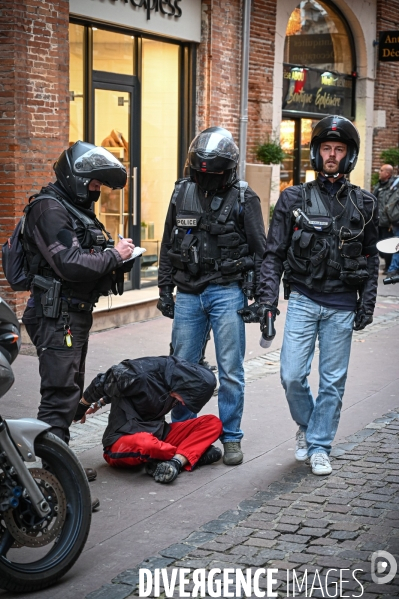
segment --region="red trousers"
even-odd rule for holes
[[[143,432],[122,436],[111,446],[106,448],[104,452],[104,458],[111,466],[118,467],[138,466],[152,459],[161,460],[169,460],[177,454],[183,455],[190,462],[183,469],[190,470],[212,443],[218,439],[222,432],[222,424],[219,418],[213,415],[205,415],[197,418],[181,422],[171,423],[170,431],[163,442],[150,433]]]

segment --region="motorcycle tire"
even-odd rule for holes
[[[47,554],[36,561],[24,563],[7,560],[7,554],[15,541],[7,527],[0,538],[0,588],[15,592],[31,592],[40,590],[50,586],[60,579],[74,564],[83,550],[89,533],[91,521],[91,498],[87,478],[81,465],[74,453],[63,441],[51,433],[47,432],[39,436],[35,442],[36,457],[41,458],[45,470],[37,470],[50,480],[47,487],[57,487],[58,499],[55,504],[53,519],[57,523],[58,511],[63,512],[59,530],[55,529],[55,540]],[[32,542],[28,539],[26,547],[35,547],[36,531],[31,531]],[[22,539],[27,530],[26,526],[21,529]],[[19,548],[23,545],[17,533]],[[16,527],[19,523],[18,517],[15,516]],[[12,549],[16,552],[21,549]]]

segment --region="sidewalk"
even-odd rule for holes
[[[335,446],[332,460],[333,474],[326,477],[316,477],[310,473],[308,467],[300,464],[266,489],[241,502],[235,510],[226,511],[216,519],[205,524],[178,543],[171,545],[132,569],[122,572],[109,584],[87,595],[87,599],[121,599],[138,596],[139,568],[152,571],[163,568],[171,581],[173,569],[187,568],[185,576],[189,582],[184,585],[184,592],[189,593],[193,590],[192,571],[198,569],[220,569],[215,580],[223,580],[223,570],[227,568],[244,571],[248,568],[275,568],[273,590],[280,597],[298,596],[331,597],[362,597],[366,599],[391,599],[399,597],[399,576],[385,585],[372,581],[370,555],[377,550],[389,551],[399,562],[399,407]],[[192,596],[181,594],[177,578],[175,593],[166,595],[161,581],[159,593],[145,596],[175,597]],[[261,576],[258,581],[261,592],[267,589],[267,576]]]
[[[102,458],[101,438],[106,422],[106,412],[101,413],[87,425],[72,428],[73,438],[72,445],[84,465],[98,468],[98,478],[91,486],[92,494],[101,499],[101,510],[93,516],[91,532],[84,551],[72,570],[53,588],[28,596],[33,599],[81,599],[107,585],[124,571],[136,568],[143,560],[151,558],[169,546],[183,543],[193,533],[228,510],[236,511],[238,505],[259,493],[270,492],[270,485],[280,483],[294,471],[295,475],[306,477],[309,469],[294,462],[296,425],[291,420],[279,378],[279,359],[287,302],[280,301],[281,314],[276,322],[277,336],[267,354],[259,345],[259,329],[257,325],[247,325],[246,379],[247,383],[243,425],[245,462],[236,468],[226,467],[221,463],[180,475],[172,485],[158,485],[142,471],[121,471],[109,468]],[[342,442],[378,418],[399,406],[397,359],[399,344],[399,286],[385,287],[380,286],[374,324],[354,335],[349,373],[336,443]],[[164,355],[168,353],[172,321],[161,317],[154,319],[91,335],[86,372],[87,383],[98,373],[127,357],[134,358],[147,355]],[[3,417],[35,416],[39,399],[39,382],[37,358],[31,355],[20,355],[13,366],[17,382],[2,400],[1,412]],[[121,593],[132,594],[133,588],[112,584],[113,595],[104,595],[108,599],[118,599]],[[317,356],[309,379],[313,390],[317,390]],[[217,398],[211,398],[206,411],[217,414]],[[211,364],[215,363],[212,341],[206,355]],[[324,482],[309,475],[306,484]],[[13,595],[0,591],[0,599],[7,599]],[[230,556],[232,547],[224,552]]]

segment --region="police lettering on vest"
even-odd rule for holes
[[[240,223],[240,212],[245,201],[244,195],[248,185],[241,181],[233,185],[223,196],[215,195],[207,211],[202,207],[198,193],[198,186],[188,178],[177,182],[172,200],[176,207],[176,224],[172,231],[171,240],[172,248],[167,252],[174,271],[173,277],[176,284],[183,283],[185,288],[189,287],[196,291],[210,282],[221,284],[241,280],[243,272],[254,267],[254,262],[250,255],[245,233]]]

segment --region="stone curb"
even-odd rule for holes
[[[250,530],[238,525],[259,512],[266,523],[265,513],[260,510],[266,501],[270,507],[274,501],[277,512],[287,506],[292,499],[290,493],[298,488],[300,484],[309,474],[309,467],[298,463],[295,468],[278,481],[269,485],[266,491],[259,491],[252,497],[244,500],[238,505],[236,510],[229,510],[223,513],[216,519],[206,523],[180,542],[161,550],[159,554],[145,560],[133,568],[124,571],[112,580],[112,584],[104,585],[99,589],[88,594],[85,599],[122,599],[135,596],[138,588],[139,571],[142,567],[152,571],[157,568],[166,568],[177,561],[176,567],[205,567],[199,560],[181,561],[203,546],[210,548],[215,538],[220,535]],[[399,419],[399,407],[370,423],[363,429],[350,436],[344,441],[334,446],[330,456],[340,469],[340,463],[354,463],[363,458],[351,453],[369,437],[382,430],[394,421]],[[306,528],[301,529],[305,544],[299,544],[297,536],[294,543],[288,533],[296,531],[295,524],[279,524],[279,533],[283,532],[286,539],[278,549],[269,550],[267,539],[261,544],[262,539],[251,539],[250,543],[255,544],[254,549],[265,548],[261,557],[263,561],[272,560],[284,560],[286,552],[303,550],[306,546],[306,539],[310,538],[306,533]],[[356,516],[375,517],[382,513],[384,508],[360,507],[355,508],[352,513]],[[366,562],[370,553],[370,551],[341,552],[339,558],[353,558]],[[335,560],[336,567],[346,568],[342,559],[338,560],[333,557],[334,551],[326,545],[320,544],[320,556],[331,556],[331,560]],[[336,530],[331,538],[349,541],[359,534],[349,530]],[[339,502],[331,506],[331,514],[345,514],[350,509],[346,507],[347,501],[344,496],[341,506]],[[315,503],[314,508],[326,500],[326,496],[310,495],[310,490],[306,497],[308,502]],[[313,484],[312,491],[317,491],[318,486],[322,486],[329,477],[312,477]],[[319,527],[309,528],[311,536],[323,536],[324,520]],[[374,599],[378,595],[365,593],[363,599]],[[399,510],[399,505],[387,503],[388,509]],[[392,480],[387,482],[399,483],[399,476],[391,476]],[[223,567],[224,562],[219,562],[213,567]],[[247,543],[246,548],[250,549],[251,545]],[[380,462],[375,458],[376,466]],[[350,480],[352,473],[347,473]],[[281,564],[291,565],[282,561]],[[399,459],[397,468],[399,472]],[[251,563],[256,566],[261,564]]]

